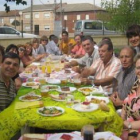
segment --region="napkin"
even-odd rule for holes
[[[20,109],[29,108],[42,107],[44,106],[42,101],[35,101],[33,102],[16,102],[15,107],[15,109]]]

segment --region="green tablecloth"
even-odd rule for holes
[[[8,140],[12,137],[26,124],[31,127],[35,127],[42,128],[50,130],[59,130],[63,129],[70,130],[81,130],[82,127],[87,124],[93,124],[96,129],[102,125],[104,126],[104,131],[111,131],[115,133],[118,137],[121,133],[123,125],[122,120],[118,115],[115,110],[111,101],[108,105],[111,111],[107,112],[103,111],[99,109],[95,111],[86,113],[80,112],[78,112],[70,108],[67,108],[65,102],[61,102],[53,101],[50,97],[46,98],[43,98],[44,105],[47,106],[57,106],[61,107],[65,109],[65,113],[63,115],[52,117],[44,117],[38,114],[37,113],[37,108],[29,108],[25,109],[15,110],[15,104],[16,102],[20,102],[19,97],[31,91],[33,89],[29,88],[22,87],[19,91],[17,97],[9,107],[0,113],[0,140]],[[72,94],[74,95],[76,99],[80,99],[84,101],[85,97],[81,92],[76,91]],[[38,89],[34,91],[37,93],[35,94],[40,94],[40,90]],[[50,91],[55,94],[56,92],[54,91]]]

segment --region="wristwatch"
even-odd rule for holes
[[[128,128],[129,129],[133,128],[132,127],[131,123],[129,121]]]

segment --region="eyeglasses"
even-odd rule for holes
[[[25,51],[25,49],[23,48],[19,48],[19,51]]]

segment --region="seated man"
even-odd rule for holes
[[[120,52],[120,59],[122,66],[121,70],[118,75],[115,81],[117,81],[114,84],[114,91],[112,95],[111,94],[110,98],[114,104],[117,109],[121,108],[122,104],[123,104],[123,100],[126,98],[132,87],[136,79],[135,68],[133,63],[133,59],[135,55],[134,49],[130,47],[124,47]]]
[[[58,45],[57,47],[58,41],[58,37],[54,35],[50,37],[52,38],[51,39],[46,46],[46,53],[51,54],[57,55],[61,55],[61,50],[60,52]]]
[[[63,54],[70,54],[71,50],[76,43],[75,43],[74,39],[70,39],[68,35],[68,32],[67,31],[63,31],[62,34],[62,39],[59,45],[59,48]]]
[[[77,66],[86,67],[90,67],[93,62],[97,59],[99,58],[99,54],[97,49],[94,48],[94,42],[92,37],[90,36],[87,36],[83,37],[82,41],[82,45],[86,53],[84,57],[83,55],[83,57],[76,60],[74,60],[70,62],[65,64],[65,67],[72,67]],[[80,73],[82,70],[81,68],[77,69],[73,69],[76,71]]]
[[[94,62],[93,63],[90,68],[86,69],[81,73],[81,77],[83,77],[85,81],[83,81],[92,84],[93,81],[91,81],[87,79],[84,78],[86,78],[91,75],[93,75],[95,76],[94,83],[96,86],[100,86],[101,85],[104,89],[104,90],[108,92],[108,94],[112,93],[112,83],[114,78],[116,78],[116,77],[119,72],[121,67],[121,63],[119,59],[114,56],[113,51],[113,46],[112,42],[107,40],[104,40],[99,43],[99,52],[100,58],[98,59]]]
[[[8,53],[6,53],[3,58],[0,70],[0,111],[1,111],[8,107],[14,99],[16,95],[16,88],[14,82],[11,78],[15,76],[17,73],[19,69],[20,61],[20,59],[18,55],[14,53],[10,52]]]

